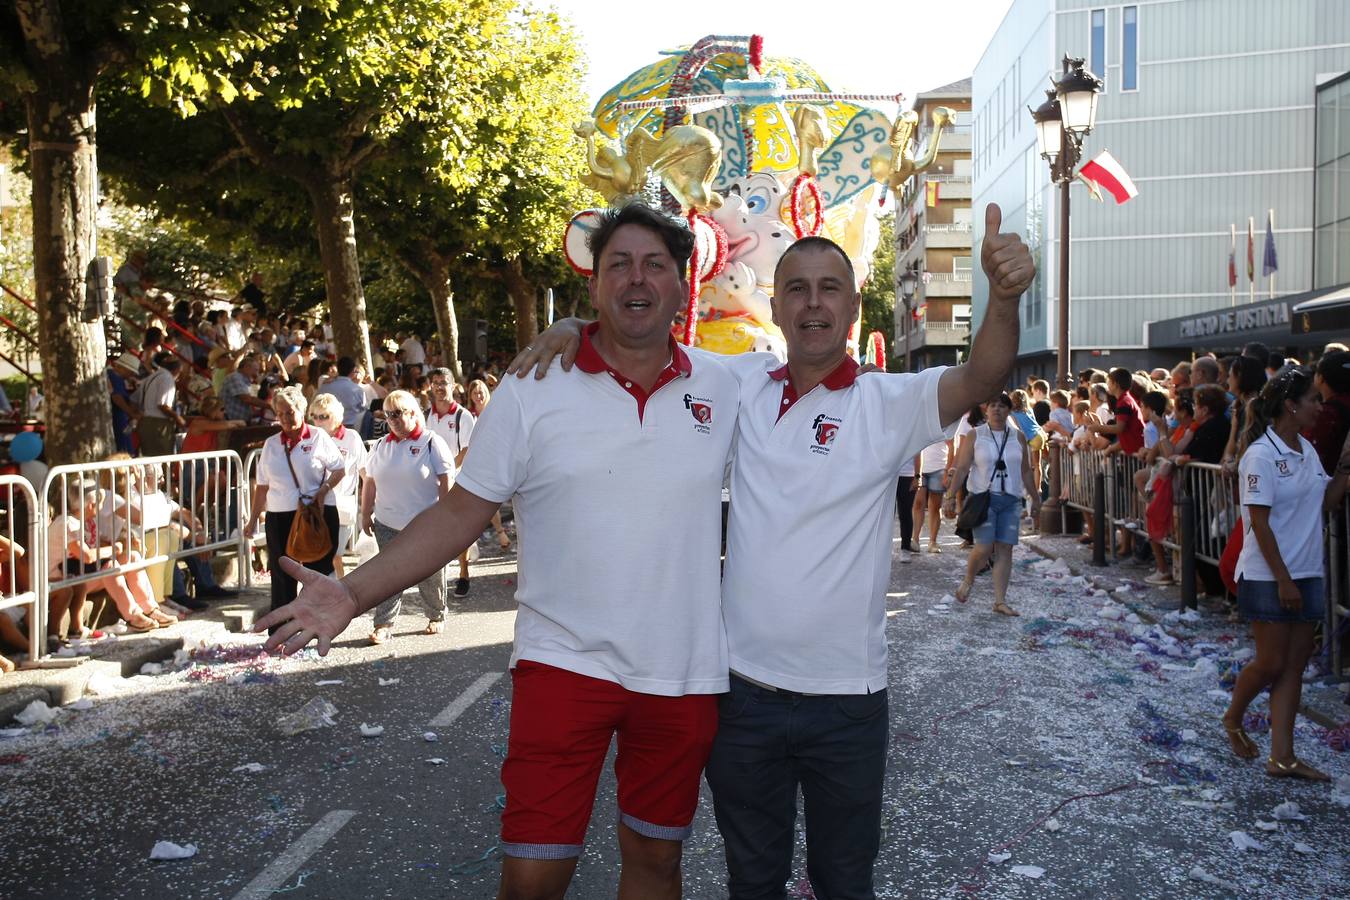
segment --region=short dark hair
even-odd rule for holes
[[[1194,395],[1194,403],[1196,407],[1203,407],[1209,410],[1212,415],[1219,416],[1224,414],[1228,405],[1227,393],[1219,385],[1207,384],[1196,389]]]
[[[1241,356],[1257,359],[1263,368],[1267,368],[1271,355],[1271,351],[1261,342],[1254,341],[1244,345]]]
[[[357,364],[354,358],[350,356],[341,356],[337,362],[337,372],[340,377],[349,377],[356,368]]]
[[[1316,368],[1316,372],[1329,387],[1334,394],[1341,394],[1350,392],[1350,352],[1342,351],[1333,351],[1324,355],[1319,361]]]
[[[1165,415],[1167,406],[1168,398],[1164,392],[1155,390],[1147,392],[1143,399],[1143,405],[1159,416]]]
[[[1122,390],[1128,391],[1133,383],[1133,373],[1129,370],[1122,367],[1118,367],[1110,370],[1108,374],[1108,378],[1110,382]]]
[[[774,278],[776,284],[778,272],[789,257],[796,252],[803,250],[815,249],[832,250],[838,253],[843,260],[848,271],[850,288],[856,288],[856,277],[853,265],[846,252],[835,242],[825,237],[809,235],[792,243],[779,259],[775,267]]]
[[[1265,364],[1259,357],[1244,355],[1233,359],[1230,365],[1230,378],[1235,373],[1237,378],[1237,391],[1242,394],[1253,394],[1260,390],[1266,382]]]
[[[315,344],[314,340],[305,339],[301,345],[301,349],[310,349],[314,348]]]
[[[181,364],[178,358],[171,353],[166,352],[155,355],[153,359],[155,366],[171,372],[175,372],[179,370]]]
[[[1270,370],[1278,370],[1284,367],[1286,363],[1286,358],[1281,354],[1272,352],[1267,361],[1266,368]]]
[[[627,225],[636,225],[655,232],[682,271],[687,265],[694,247],[694,238],[688,227],[682,222],[639,201],[634,200],[620,207],[610,207],[601,213],[599,222],[586,241],[593,257],[593,272],[598,270],[603,251],[619,227]]]
[[[435,367],[426,372],[426,377],[429,379],[439,377],[444,377],[449,384],[455,384],[453,375],[449,369],[445,367]]]

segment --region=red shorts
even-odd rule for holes
[[[502,818],[502,849],[506,855],[534,859],[567,859],[580,855],[595,797],[598,780],[613,734],[619,735],[615,768],[620,822],[646,837],[682,842],[690,834],[698,800],[701,776],[718,726],[717,695],[658,696],[629,691],[618,684],[521,659],[513,671],[513,690],[508,751],[501,773],[507,799]]]

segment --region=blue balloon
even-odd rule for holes
[[[10,445],[10,456],[13,461],[19,463],[27,462],[38,458],[41,454],[44,446],[42,438],[36,432],[21,432],[15,435]]]

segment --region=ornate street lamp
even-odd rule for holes
[[[1060,186],[1057,381],[1061,389],[1072,390],[1073,379],[1070,367],[1069,310],[1070,190],[1081,156],[1083,139],[1090,133],[1095,123],[1098,97],[1104,86],[1100,78],[1084,68],[1084,59],[1066,56],[1063,60],[1063,71],[1042,105],[1030,112],[1037,131],[1038,152],[1049,164],[1052,181]],[[1053,533],[1059,530],[1061,515],[1059,499],[1061,492],[1059,459],[1056,451],[1051,460],[1051,495],[1042,510],[1042,533]]]
[[[903,301],[904,311],[903,327],[904,339],[903,366],[901,371],[909,371],[909,335],[913,327],[912,305],[917,286],[918,278],[917,273],[911,268],[906,267],[899,276],[899,283]]]

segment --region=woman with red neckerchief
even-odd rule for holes
[[[343,554],[348,546],[358,519],[358,495],[359,475],[367,456],[366,445],[356,430],[344,426],[344,408],[340,400],[332,394],[318,394],[308,407],[308,421],[322,430],[335,442],[344,462],[344,477],[335,489],[339,519],[337,546],[333,559],[334,576],[341,578],[345,575]]]

